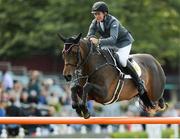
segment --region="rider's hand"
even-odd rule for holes
[[[96,46],[100,45],[99,44],[99,39],[92,37],[91,39],[90,37],[90,41]]]

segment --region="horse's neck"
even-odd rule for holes
[[[80,43],[80,51],[81,55],[80,53],[81,57],[81,63],[83,63],[81,68],[82,68],[83,75],[84,74],[89,74],[90,73],[92,68],[91,61],[91,49],[89,45],[89,42],[86,40],[81,40]]]
[[[80,43],[80,51],[82,60],[85,60],[86,59],[89,52],[89,49],[87,45],[88,45],[88,42],[84,40],[81,40]]]

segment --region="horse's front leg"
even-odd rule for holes
[[[101,98],[104,98],[104,95],[103,97],[104,93],[102,93],[107,91],[103,90],[105,89],[101,87],[95,84],[94,84],[87,82],[84,86],[83,88],[82,101],[80,105],[81,109],[83,113],[84,118],[86,119],[90,117],[90,114],[87,107],[87,103],[88,95],[95,95]]]
[[[71,87],[71,94],[72,104],[72,108],[75,109],[77,114],[81,117],[83,116],[79,103],[78,94],[80,92],[77,92],[83,89],[81,89],[82,87],[78,85],[73,85],[75,86]]]

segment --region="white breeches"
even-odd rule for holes
[[[127,63],[127,62],[131,48],[132,44],[129,44],[128,46],[121,48],[120,47],[116,53],[118,54],[120,62],[123,67],[126,67]]]

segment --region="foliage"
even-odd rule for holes
[[[162,132],[162,138],[174,138],[174,130],[170,128],[168,129],[164,129]]]
[[[148,138],[148,134],[145,132],[125,132],[121,133],[117,132],[115,133],[114,133],[110,136],[113,138]]]
[[[111,136],[113,138],[148,138],[148,134],[146,132],[142,131],[143,132],[121,132],[123,133],[118,132],[112,133]],[[162,138],[173,138],[174,136],[174,130],[172,129],[165,129],[163,130],[162,131]]]
[[[35,54],[44,53],[53,55],[57,55],[62,47],[62,44],[56,34],[59,32],[66,36],[74,35],[82,32],[84,37],[86,36],[90,23],[94,16],[90,14],[91,7],[95,0],[90,1],[78,0],[38,0],[0,0],[0,57],[5,59],[11,57],[20,57],[29,56]],[[118,18],[121,22],[132,34],[135,39],[133,49],[133,53],[150,53],[161,61],[161,64],[167,64],[172,67],[177,68],[180,57],[180,30],[179,28],[180,0],[156,0],[158,1],[140,0],[133,1],[125,0],[121,0],[111,1],[105,0],[109,6],[110,13]]]

